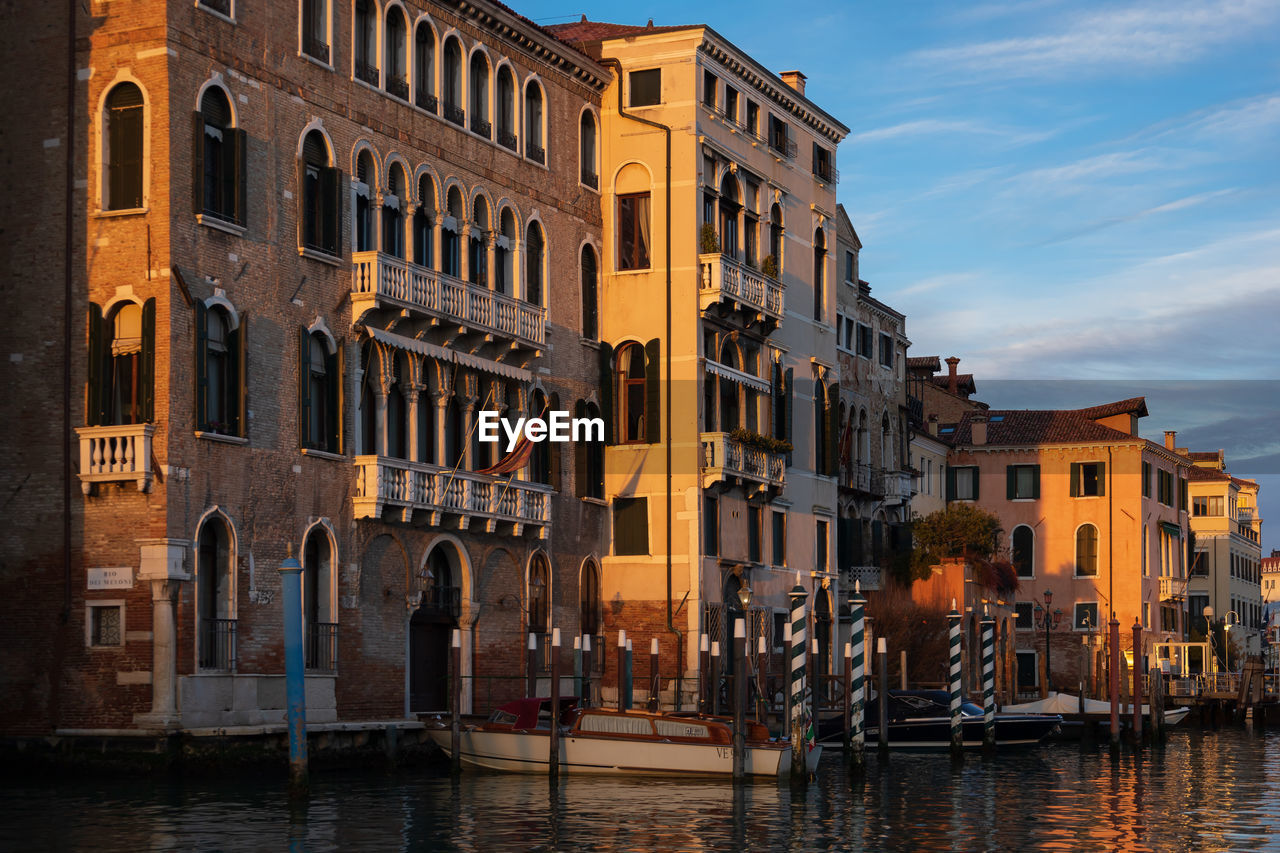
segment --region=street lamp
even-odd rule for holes
[[[1051,650],[1049,632],[1058,628],[1063,614],[1060,608],[1050,612],[1049,608],[1052,602],[1053,594],[1051,590],[1046,590],[1043,594],[1043,605],[1036,603],[1034,614],[1035,622],[1037,629],[1043,627],[1045,634],[1046,662],[1046,673],[1049,689],[1053,689],[1051,662]]]
[[[1227,612],[1224,616],[1224,650],[1226,671],[1230,674],[1231,670],[1229,663],[1230,647],[1229,631],[1232,626],[1240,624],[1240,619],[1239,614],[1232,610]],[[1234,616],[1234,621],[1230,618]]]
[[[1216,671],[1216,654],[1214,650],[1214,637],[1212,629],[1212,624],[1214,616],[1214,610],[1212,606],[1206,605],[1201,612],[1206,622],[1205,633],[1210,655],[1213,661],[1213,671]],[[1207,674],[1211,671],[1209,661],[1204,661],[1204,672]]]

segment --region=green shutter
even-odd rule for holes
[[[87,355],[87,384],[85,422],[89,426],[96,426],[105,423],[104,402],[107,398],[104,387],[106,362],[104,324],[101,307],[90,301],[87,319],[88,344]]]
[[[979,500],[980,494],[980,468],[976,466],[972,466],[972,473],[973,491],[972,498],[975,502]]]
[[[1016,488],[1017,474],[1017,466],[1007,465],[1006,472],[1007,500],[1014,500],[1017,496]]]
[[[771,384],[771,414],[772,437],[779,439],[785,438],[785,426],[784,422],[785,402],[784,404],[782,369],[780,361],[774,361],[772,365]]]
[[[583,441],[574,443],[574,484],[575,494],[578,498],[589,496],[587,465],[587,458],[591,448],[591,442]],[[584,401],[579,400],[575,403],[574,412],[574,418],[586,418],[586,407]]]
[[[1032,498],[1038,500],[1040,497],[1040,465],[1036,465],[1032,467]]]
[[[1151,487],[1150,483],[1151,471],[1151,464],[1145,461],[1141,463],[1142,489],[1142,496],[1146,498],[1151,497]]]
[[[1070,463],[1070,488],[1069,495],[1072,497],[1078,497],[1080,493],[1081,467],[1081,463]]]
[[[783,438],[794,446],[793,431],[794,385],[794,372],[792,368],[787,368],[784,373],[784,417],[783,421],[784,431]],[[791,466],[792,454],[788,451],[787,458],[787,465]]]
[[[299,446],[304,448],[308,446],[309,430],[309,422],[311,411],[311,402],[309,390],[310,360],[310,337],[306,327],[299,327],[299,372],[298,376],[299,406],[298,414]]]
[[[614,396],[616,385],[616,377],[612,365],[614,351],[610,345],[602,342],[598,354],[599,376],[599,385],[601,400],[601,415],[604,421],[604,438],[606,446],[616,445],[615,426],[616,418]]]
[[[193,207],[195,215],[201,215],[204,211],[204,131],[205,123],[203,114],[197,110],[193,113],[192,188]]]
[[[946,485],[945,492],[947,501],[952,501],[956,500],[956,476],[954,467],[948,465],[946,469]]]
[[[329,442],[328,451],[338,454],[345,453],[344,429],[345,423],[344,401],[345,381],[345,339],[341,339],[336,342],[335,351],[326,358],[326,380],[329,384],[330,409],[324,414],[327,419]]]
[[[231,138],[228,176],[232,184],[233,194],[229,193],[227,197],[233,200],[232,217],[237,224],[244,226],[247,219],[247,135],[244,130],[238,128],[227,131]]]
[[[1179,507],[1181,511],[1187,511],[1187,498],[1188,490],[1187,479],[1181,477],[1178,479],[1179,489]]]
[[[826,443],[823,474],[830,475],[835,475],[837,471],[839,433],[840,429],[839,414],[838,388],[828,391],[826,415],[827,424],[826,433]]]
[[[150,297],[144,304],[142,314],[142,342],[139,388],[140,399],[143,421],[149,423],[155,420],[154,406],[155,394],[155,359],[156,297]]]
[[[325,250],[336,256],[341,256],[343,252],[343,243],[342,238],[344,221],[343,212],[343,174],[340,169],[328,168],[321,170],[322,207],[323,213],[323,243]]]
[[[297,158],[296,163],[296,185],[294,189],[297,213],[296,219],[297,241],[298,247],[306,247],[306,220],[307,216],[306,197],[306,164],[302,158]]]
[[[661,341],[655,338],[649,341],[645,346],[646,356],[646,367],[645,390],[646,394],[645,413],[645,441],[653,445],[661,440]]]
[[[247,438],[247,330],[249,315],[241,312],[238,328],[232,332],[233,337],[231,349],[234,360],[232,374],[235,378],[236,386],[234,390],[235,406],[233,414],[235,435]]]
[[[194,357],[195,365],[195,422],[197,430],[208,430],[208,401],[207,397],[208,383],[207,350],[208,310],[202,301],[195,301],[195,329],[196,333]]]
[[[1106,463],[1102,462],[1098,462],[1097,464],[1098,480],[1098,496],[1104,496],[1106,493]]]

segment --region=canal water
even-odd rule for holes
[[[1056,744],[986,759],[975,755],[954,766],[946,755],[895,755],[883,763],[871,751],[863,782],[850,781],[835,750],[824,756],[817,781],[798,793],[783,785],[573,777],[554,787],[543,777],[467,772],[458,780],[415,772],[317,774],[309,801],[291,804],[278,779],[249,776],[217,780],[70,779],[29,785],[12,779],[0,784],[0,850],[449,851],[664,851],[1005,850],[1280,850],[1280,731],[1233,729],[1202,732],[1194,728],[1172,732],[1166,746],[1112,759],[1107,749]]]

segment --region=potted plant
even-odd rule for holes
[[[720,252],[720,243],[718,235],[711,223],[704,223],[701,227],[699,236],[700,250],[700,254],[714,254]]]
[[[774,255],[769,254],[762,260],[761,271],[763,274],[777,280],[779,272],[777,260]]]

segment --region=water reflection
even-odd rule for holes
[[[417,774],[316,774],[311,799],[292,803],[283,790],[283,778],[177,782],[69,780],[56,786],[5,785],[0,803],[0,849],[74,849],[103,846],[135,850],[375,850],[700,851],[995,849],[1118,850],[1262,849],[1280,845],[1279,734],[1243,730],[1175,732],[1167,746],[1112,759],[1106,750],[1062,745],[954,764],[945,756],[895,756],[886,764],[870,753],[865,778],[849,778],[835,753],[824,759],[819,781],[804,791],[766,784],[735,786],[714,782],[568,777],[553,785],[546,777],[467,773],[458,779]]]

